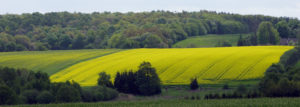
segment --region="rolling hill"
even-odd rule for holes
[[[200,48],[166,49],[137,49],[127,50],[111,54],[75,64],[52,75],[50,79],[54,82],[57,82],[69,80],[74,80],[85,86],[95,85],[98,77],[98,73],[104,71],[113,76],[119,71],[122,72],[131,69],[136,70],[139,64],[144,61],[150,61],[152,65],[156,68],[163,84],[188,84],[191,78],[197,77],[200,83],[215,84],[227,80],[241,80],[254,79],[262,77],[267,68],[273,63],[279,62],[280,57],[284,52],[293,48],[289,46],[257,46],[255,47],[237,47],[215,48]]]
[[[251,47],[230,47],[208,48],[182,48],[160,49],[136,49],[126,50],[110,49],[74,50],[52,51],[11,52],[0,52],[0,66],[6,66],[18,68],[27,68],[36,71],[41,71],[46,72],[52,77],[50,77],[53,82],[59,82],[69,80],[74,80],[85,86],[95,85],[98,77],[98,73],[104,71],[112,75],[112,79],[118,71],[122,72],[131,69],[136,70],[139,64],[144,61],[149,61],[157,70],[163,84],[185,84],[189,83],[191,78],[197,78],[200,83],[214,84],[229,80],[241,80],[254,79],[262,77],[266,69],[273,63],[278,62],[281,55],[288,50],[294,48],[290,46],[255,46]]]
[[[178,42],[171,47],[178,48],[189,48],[206,47],[215,47],[219,41],[226,41],[233,45],[231,46],[236,46],[239,38],[240,37],[240,34],[226,34],[222,35],[210,34],[209,35],[197,36],[190,37],[184,40]],[[250,35],[251,34],[241,34],[242,37],[244,38]]]
[[[37,51],[17,52],[0,52],[0,66],[5,66],[17,68],[25,68],[36,71],[41,71],[46,72],[51,75],[65,68],[77,63],[87,60],[102,56],[108,54],[120,51],[121,50],[115,50],[111,49],[109,50],[105,50],[97,49],[99,50],[91,49],[89,50],[68,50],[48,51]]]

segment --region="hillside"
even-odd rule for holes
[[[114,49],[107,50],[98,49],[100,50],[94,50],[90,49],[92,50],[76,50],[46,51],[40,51],[20,52],[1,52],[0,55],[0,65],[3,66],[19,68],[25,68],[36,71],[41,71],[46,72],[51,75],[63,69],[79,62],[91,59],[102,56],[108,54],[120,51],[121,50],[112,50]]]
[[[98,77],[98,73],[104,71],[111,74],[113,78],[117,71],[122,71],[131,69],[136,70],[139,64],[144,61],[150,61],[156,69],[161,79],[164,84],[185,84],[189,83],[191,78],[197,77],[200,83],[217,83],[228,80],[239,80],[254,79],[262,77],[267,68],[273,63],[278,62],[280,57],[284,52],[293,48],[288,46],[259,46],[257,47],[238,47],[216,48],[202,48],[180,49],[139,49],[127,50],[82,62],[69,67],[51,76],[51,80],[54,82],[59,82],[69,80],[74,80],[83,85],[95,85]]]
[[[102,50],[76,50],[54,51],[43,51],[39,52],[35,51],[31,52],[4,52],[0,53],[0,62],[1,66],[6,66],[18,68],[27,68],[36,71],[41,71],[46,72],[51,75],[51,80],[54,82],[62,82],[73,79],[83,85],[95,85],[98,77],[98,73],[104,71],[112,75],[113,79],[117,71],[122,71],[131,69],[136,70],[139,64],[144,61],[150,61],[152,65],[156,68],[161,79],[164,84],[189,84],[190,78],[197,77],[200,83],[218,83],[224,81],[254,79],[262,77],[267,68],[273,63],[278,62],[281,55],[286,51],[293,48],[288,46],[258,46],[256,47],[238,47],[216,48],[203,48],[159,49],[143,49],[121,50],[110,49]]]
[[[15,51],[59,50],[82,49],[96,49],[119,48],[125,49],[132,48],[167,48],[171,47],[176,43],[187,38],[199,35],[216,34],[238,34],[257,33],[258,26],[263,22],[268,22],[273,26],[274,26],[282,38],[295,38],[300,27],[300,22],[298,19],[285,17],[274,17],[259,15],[243,15],[228,13],[211,11],[207,11],[192,12],[188,12],[184,11],[180,12],[161,11],[141,12],[136,12],[121,13],[117,12],[113,13],[109,12],[99,13],[95,12],[90,14],[62,12],[40,13],[20,14],[22,15],[10,14],[0,15],[0,52]],[[291,32],[287,34],[286,32]]]
[[[205,47],[214,47],[221,41],[225,41],[229,42],[232,46],[236,46],[239,38],[240,36],[240,34],[226,34],[222,35],[208,34],[210,35],[196,36],[190,37],[184,40],[178,42],[173,45],[172,47],[177,48],[188,48]],[[250,35],[251,34],[242,34],[241,36],[244,38]]]

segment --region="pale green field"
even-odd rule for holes
[[[46,72],[51,75],[67,67],[80,62],[94,58],[109,54],[120,51],[121,50],[115,50],[109,49],[111,50],[71,50],[43,51],[39,51],[19,52],[0,52],[0,66],[5,66],[17,68],[25,68],[36,71],[41,71]]]
[[[279,60],[281,55],[288,50],[294,48],[290,46],[258,46],[254,47],[237,47],[215,48],[188,48],[178,49],[135,49],[123,51],[82,62],[69,67],[51,76],[51,80],[54,82],[62,82],[68,80],[74,80],[85,86],[96,85],[98,73],[104,71],[113,76],[112,80],[117,72],[131,69],[136,70],[139,64],[144,61],[149,61],[156,68],[160,78],[164,84],[188,84],[191,78],[198,78],[199,83],[208,84],[212,84],[219,83],[226,80],[241,80],[254,79],[262,77],[267,68],[273,63],[277,63]]]
[[[236,46],[239,38],[240,36],[240,34],[226,34],[222,35],[208,34],[209,35],[198,36],[190,37],[184,40],[178,42],[171,47],[178,48],[186,48],[195,47],[215,47],[219,41],[226,41],[233,45],[231,46]],[[251,34],[242,34],[243,39]]]

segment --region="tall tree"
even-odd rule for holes
[[[280,40],[279,34],[278,32],[273,26],[271,22],[262,22],[259,26],[257,33],[258,39],[258,43],[262,45],[272,44],[273,45],[279,44]]]
[[[278,33],[279,31],[279,36],[283,38],[288,38],[290,34],[290,32],[291,32],[287,22],[285,21],[281,21],[277,23],[276,26]]]
[[[161,93],[161,92],[160,80],[156,72],[156,69],[151,66],[150,62],[144,62],[139,66],[139,70],[137,72],[137,77],[136,84],[138,88],[138,90],[141,95],[145,95],[147,96]]]
[[[106,72],[103,72],[99,73],[98,85],[101,86],[103,86],[112,88],[113,86],[112,82],[110,80],[110,75],[106,74]]]

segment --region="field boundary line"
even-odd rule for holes
[[[117,51],[111,52],[97,56],[85,59],[77,61],[73,63],[66,65],[65,66],[65,67],[60,68],[62,69],[58,69],[58,71],[52,74],[50,74],[50,76],[59,72],[74,65],[79,63],[83,62],[97,58],[105,56],[116,53],[123,51],[126,51],[124,50],[119,50]]]

